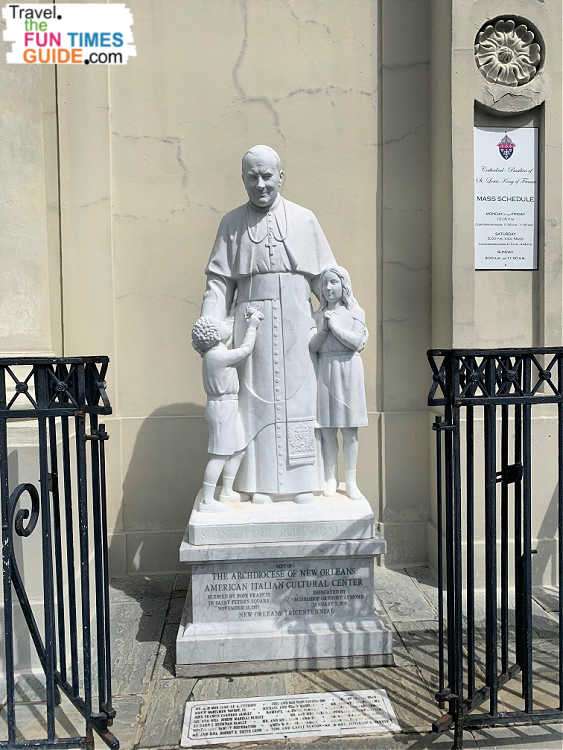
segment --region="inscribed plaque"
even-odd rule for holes
[[[385,690],[361,690],[324,693],[316,693],[256,698],[186,702],[181,747],[198,747],[232,742],[270,740],[283,738],[383,734],[400,731],[393,708]]]
[[[333,561],[309,559],[277,561],[262,561],[194,566],[192,580],[193,622],[229,622],[232,629],[238,621],[244,628],[248,622],[266,621],[289,622],[301,619],[319,618],[331,621],[352,619],[361,615],[370,615],[373,607],[372,571],[370,558],[338,558]]]

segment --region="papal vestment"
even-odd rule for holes
[[[255,349],[240,369],[239,403],[248,443],[235,486],[241,492],[286,495],[312,491],[320,487],[315,436],[316,402],[316,377],[309,342],[314,324],[311,303],[311,290],[323,269],[335,263],[331,249],[317,219],[311,211],[279,196],[269,210],[261,211],[248,202],[223,216],[207,268],[207,285],[201,314],[221,318],[234,315],[234,347],[239,346],[246,330],[245,314],[249,306],[263,311],[264,319],[258,330]]]

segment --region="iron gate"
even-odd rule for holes
[[[438,540],[439,686],[436,699],[440,707],[449,709],[433,726],[434,732],[454,728],[454,748],[461,748],[463,728],[560,720],[563,709],[563,601],[561,587],[563,573],[563,348],[464,350],[430,350],[428,354],[433,380],[428,400],[430,406],[444,407],[444,417],[435,417],[437,521]],[[554,666],[558,691],[554,707],[538,707],[534,698],[534,637],[532,626],[532,531],[533,486],[532,467],[532,411],[539,404],[555,404],[557,415],[557,509],[558,639]],[[476,576],[475,531],[480,509],[474,501],[480,481],[484,490],[485,560],[484,564],[485,616],[484,643],[484,671],[480,671],[476,640]],[[521,702],[517,710],[499,710],[499,692],[509,681],[517,679]],[[483,414],[484,477],[476,476],[476,420]],[[514,628],[510,622],[510,595],[514,591]],[[497,420],[500,408],[500,431]],[[509,584],[512,572],[514,587]],[[462,415],[465,423],[462,437]]]
[[[108,729],[114,717],[111,688],[105,457],[106,431],[98,417],[112,413],[104,382],[108,366],[108,357],[76,357],[68,358],[24,358],[0,359],[0,488],[2,537],[4,651],[7,739],[0,740],[0,747],[14,748],[75,747],[94,748],[93,730],[109,747],[118,748],[120,744]],[[44,676],[46,738],[23,740],[18,734],[16,715],[16,689],[15,614],[23,616]],[[27,420],[27,428],[35,434],[38,451],[37,470],[32,480],[17,484],[9,454],[9,437],[16,420]],[[41,544],[42,616],[37,617],[29,597],[18,560],[29,536]],[[56,737],[55,709],[63,692],[86,721],[83,737]],[[41,532],[31,536],[37,527]],[[16,610],[16,599],[22,612]]]

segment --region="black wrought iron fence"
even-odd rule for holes
[[[5,702],[4,712],[8,738],[0,740],[0,747],[16,748],[71,747],[93,748],[95,731],[109,747],[119,748],[118,740],[108,731],[115,714],[112,706],[105,463],[105,443],[109,437],[99,417],[112,413],[105,385],[108,357],[71,357],[67,358],[22,358],[0,359],[0,491],[2,535]],[[14,646],[14,611],[18,602],[44,676],[46,737],[26,739],[21,736],[16,717],[16,656]],[[38,451],[37,470],[38,482],[28,481],[16,485],[9,466],[9,432],[15,420],[26,420],[31,429],[36,429]],[[25,545],[41,544],[42,615],[38,618],[25,586],[30,584],[21,573],[15,542],[17,538],[25,556]],[[56,709],[63,693],[86,720],[83,736],[56,736]]]
[[[563,348],[464,350],[432,350],[428,353],[433,379],[428,401],[430,406],[443,407],[445,416],[435,418],[439,613],[439,688],[436,696],[439,706],[449,709],[434,725],[435,732],[454,728],[454,748],[461,748],[463,728],[560,720],[563,709],[563,603],[561,584],[563,577]],[[539,404],[554,404],[557,412],[557,530],[557,570],[559,587],[557,656],[553,665],[557,695],[552,706],[539,705],[535,699],[534,640],[532,617],[532,513],[534,505],[532,466],[532,412]],[[484,674],[479,671],[476,631],[476,516],[482,509],[476,506],[475,496],[480,484],[484,491],[485,567],[484,578],[485,606],[484,651]],[[514,679],[518,680],[519,705],[511,711],[499,703],[499,691]],[[481,410],[483,419],[484,474],[476,473],[475,424]],[[500,408],[500,440],[497,417]],[[513,610],[509,609],[513,590]]]

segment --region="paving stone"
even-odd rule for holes
[[[398,721],[403,731],[426,730],[430,728],[432,722],[439,714],[431,692],[415,666],[401,667],[358,668],[341,670],[324,670],[316,672],[288,673],[286,679],[288,693],[325,692],[348,690],[383,689],[387,691],[396,713]]]
[[[161,748],[165,746],[178,746],[180,741],[185,704],[191,694],[197,679],[178,678],[173,680],[161,680],[157,683],[148,703],[148,709],[146,718],[140,738],[139,746],[143,748]]]
[[[557,609],[556,589],[552,587],[534,588],[533,596],[537,601],[532,601],[532,608],[533,626],[537,633],[553,632],[557,627],[557,622],[551,613]],[[409,574],[429,603],[434,611],[433,618],[437,617],[438,609],[438,591],[434,571],[425,565],[406,568],[404,572]],[[485,590],[476,590],[475,595],[475,623],[477,627],[484,627],[486,621]],[[515,596],[512,589],[509,593],[509,622],[510,626],[515,626]],[[467,622],[467,593],[464,592],[462,600],[464,627]],[[498,611],[497,617],[500,618],[501,595],[499,590],[497,599]],[[444,591],[444,613],[447,618],[447,595]]]
[[[395,629],[400,633],[415,633],[419,632],[430,633],[434,633],[434,636],[437,640],[439,627],[437,619],[427,620],[397,621],[394,625]]]
[[[563,724],[548,724],[524,726],[502,727],[497,727],[480,730],[473,730],[472,734],[476,741],[478,748],[490,750],[496,748],[525,750],[533,748],[537,750],[560,750],[563,746]]]
[[[418,666],[426,683],[433,694],[438,690],[439,684],[439,645],[437,633],[434,629],[424,629],[405,630],[400,631],[399,635],[403,645],[411,661]],[[447,674],[447,651],[445,655],[444,668],[446,676]]]
[[[532,600],[532,626],[537,633],[555,632],[557,627],[557,623],[553,617],[540,606],[537,602]],[[475,592],[475,624],[477,628],[484,628],[486,624],[485,591],[480,590]],[[510,627],[515,627],[515,595],[514,590],[510,590],[508,598],[508,621]],[[497,598],[497,621],[500,627],[500,614],[501,595],[499,590]],[[464,613],[466,610],[466,596],[464,593],[463,600]]]
[[[420,589],[434,611],[436,616],[438,612],[438,593],[436,572],[428,566],[410,566],[405,569],[405,573],[409,575]]]
[[[435,748],[447,750],[452,747],[452,737],[448,732],[438,736],[433,734],[407,733],[409,734],[383,735],[375,735],[367,737],[351,737],[285,740],[260,743],[237,743],[225,745],[213,745],[214,750],[302,750],[309,747],[313,750],[421,750]],[[464,747],[468,750],[475,750],[478,746],[467,732],[464,739]]]
[[[315,741],[309,745],[314,750],[422,750],[436,748],[443,750],[449,750],[452,746],[452,736],[450,732],[439,735],[428,733],[404,733],[392,735],[374,736],[367,738],[328,738]],[[464,750],[474,750],[478,747],[471,734],[466,732],[464,736]],[[291,741],[286,745],[279,745],[286,750],[303,750],[304,744]],[[264,743],[261,747],[265,750],[271,746]]]
[[[557,669],[558,659],[558,640],[555,638],[542,638],[534,637],[532,640],[532,667],[534,675],[541,674],[550,673]],[[480,667],[481,673],[484,673],[486,658],[486,647],[484,631],[477,631],[475,655],[475,662]],[[509,634],[509,639],[508,660],[510,665],[516,663],[515,640],[515,634],[512,630]],[[500,659],[500,647],[501,641],[499,632],[498,637],[498,653]]]
[[[557,639],[540,638],[533,640],[533,667],[535,673],[537,671],[541,673],[553,671],[557,669],[559,657],[559,644]]]
[[[175,576],[172,593],[173,596],[185,596],[185,595],[189,588],[191,583],[191,577],[189,573],[180,573]]]
[[[32,704],[28,703],[16,705],[15,709],[16,719],[16,739],[20,741],[42,739],[47,737],[47,713],[45,704]],[[56,737],[81,737],[85,731],[85,722],[82,716],[67,699],[63,698],[61,704],[55,708]],[[4,706],[0,711],[0,740],[6,740],[8,735],[7,716],[6,708]]]
[[[549,675],[538,675],[533,682],[533,701],[535,710],[554,709],[558,707],[558,694],[557,683],[553,674],[553,678]],[[498,693],[498,708],[499,712],[511,712],[524,710],[524,701],[522,697],[521,682],[520,677],[516,677],[504,685]],[[487,701],[473,711],[476,716],[489,710],[489,703]]]
[[[400,633],[396,631],[393,636],[393,651],[394,667],[414,666],[415,662],[414,657],[408,649],[402,639]]]
[[[416,620],[433,620],[437,614],[420,589],[408,574],[403,570],[395,570],[379,567],[375,571],[375,588],[376,594],[393,622]]]
[[[116,717],[110,731],[116,736],[120,743],[120,750],[132,750],[137,745],[140,732],[140,721],[143,705],[143,698],[140,696],[124,696],[113,699],[113,705],[116,711]],[[107,747],[103,741],[96,736],[95,741],[96,750],[100,750]]]
[[[181,621],[182,613],[184,608],[185,602],[185,596],[174,596],[170,599],[168,612],[166,618],[167,623],[173,623],[179,625]],[[183,594],[186,592],[180,592]]]
[[[121,750],[128,750],[133,748],[137,739],[138,723],[142,701],[141,696],[127,696],[114,699],[114,704],[117,714],[113,725],[110,729],[120,741]],[[47,737],[46,705],[42,704],[22,704],[16,706],[16,715],[17,739],[21,741],[43,739]],[[84,736],[85,730],[85,720],[69,701],[63,697],[60,706],[56,707],[55,713],[56,723],[56,736],[60,738]],[[0,739],[7,739],[7,714],[4,707],[0,712]],[[95,735],[95,748],[101,748],[108,747]]]
[[[119,603],[113,606],[112,623],[112,659],[113,695],[141,694],[147,691],[159,648],[161,635],[163,631],[166,609],[162,607],[149,610],[139,610],[138,602],[131,603]]]
[[[169,607],[170,597],[166,596],[164,597],[149,597],[137,599],[133,598],[126,601],[120,601],[116,602],[111,605],[110,618],[111,624],[124,615],[130,624],[141,621],[144,616],[150,617],[157,616],[164,620]]]
[[[133,576],[112,579],[110,583],[110,604],[114,602],[128,602],[132,599],[161,598],[168,598],[172,591],[175,580],[175,575],[163,575],[161,576]]]
[[[418,622],[412,621],[398,622],[394,624],[397,631],[397,637],[394,642],[394,650],[397,666],[410,665],[418,665],[421,672],[422,677],[433,694],[438,690],[439,680],[439,654],[438,625],[435,620]],[[447,652],[445,658],[445,672],[447,669]]]
[[[223,698],[240,698],[259,697],[299,692],[299,690],[290,689],[291,682],[287,684],[285,679],[296,673],[265,673],[267,674],[226,676],[203,678],[198,680],[193,692],[192,700],[213,700]]]
[[[161,639],[152,679],[155,683],[165,679],[175,679],[175,672],[176,638],[178,630],[178,624],[166,622]]]
[[[558,612],[558,607],[559,589],[551,586],[545,586],[541,587],[535,587],[533,590],[533,596],[544,609],[551,612]]]
[[[534,639],[542,639],[546,638],[550,639],[558,637],[559,627],[555,618],[550,618],[548,619],[544,619],[540,621],[534,619],[533,630],[533,635]]]
[[[42,672],[37,674],[32,673],[15,675],[15,703],[40,703],[45,702],[46,698],[45,683],[45,678]],[[6,687],[5,680],[0,680],[0,706],[6,703]]]

